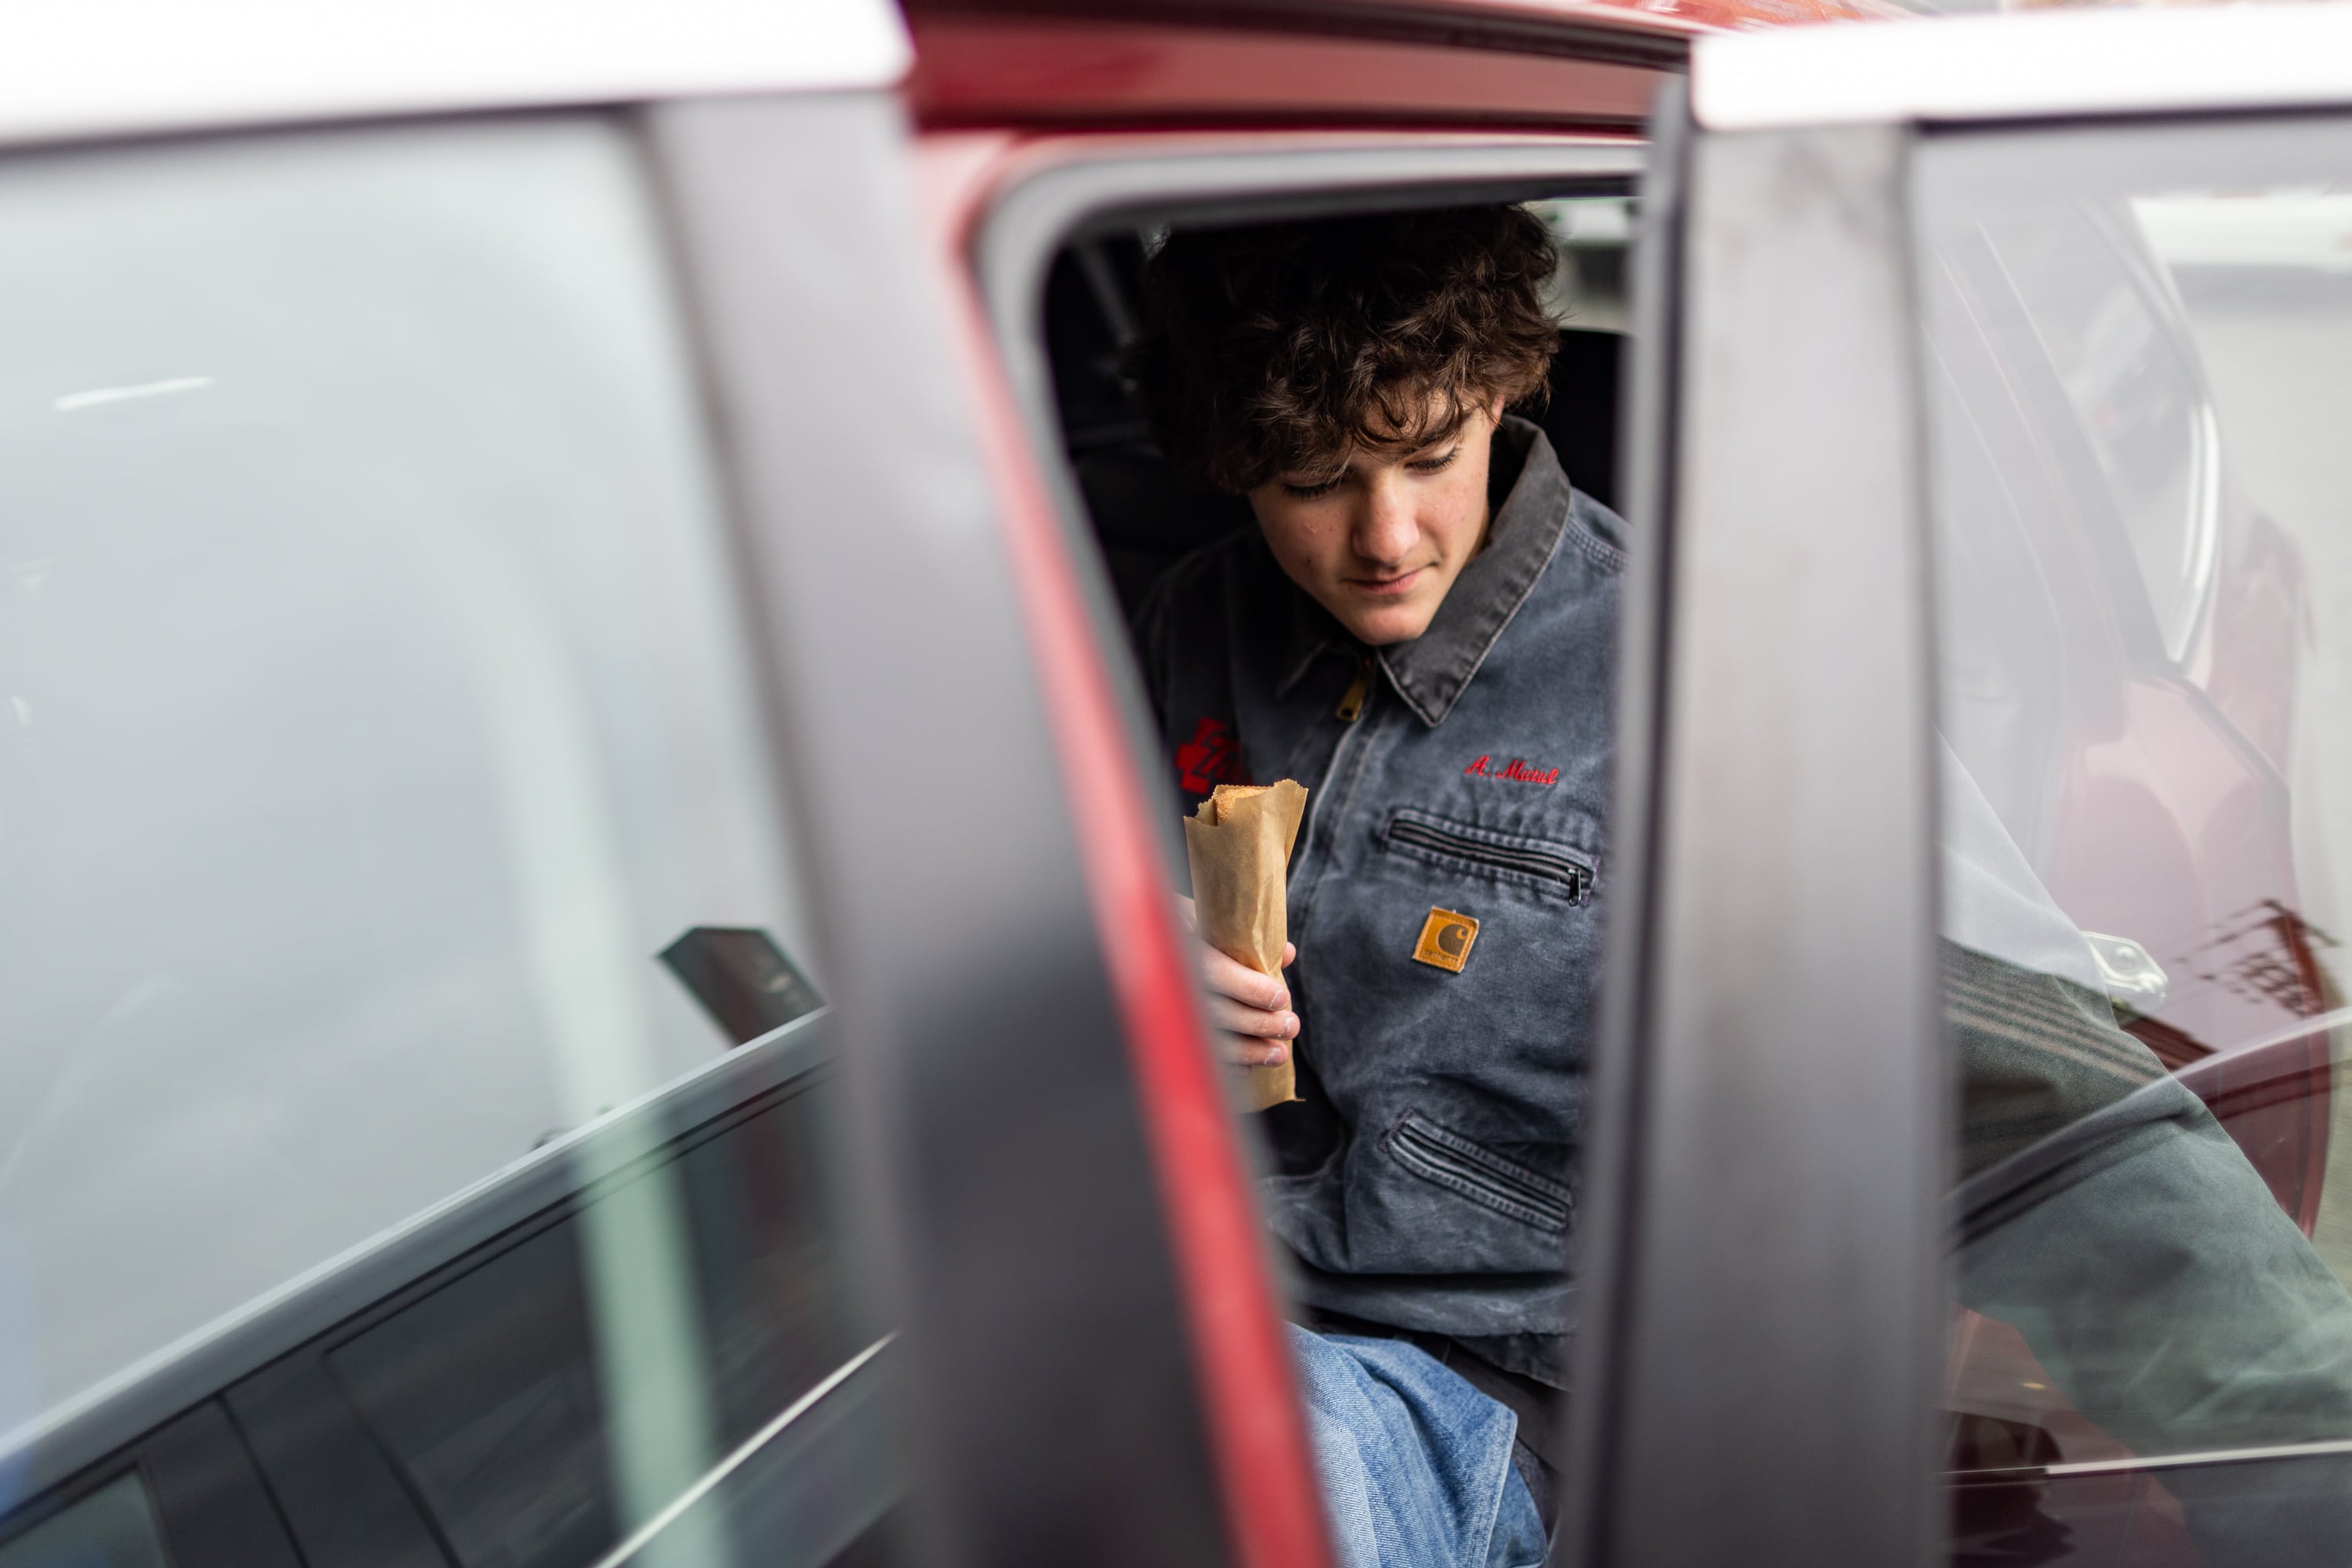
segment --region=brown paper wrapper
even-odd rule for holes
[[[1286,937],[1286,867],[1308,791],[1292,780],[1264,786],[1221,784],[1184,824],[1199,935],[1253,971],[1278,977]],[[1296,1099],[1294,1066],[1286,1061],[1279,1066],[1244,1068],[1244,1095],[1252,1112]]]

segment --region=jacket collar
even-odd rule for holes
[[[1496,509],[1485,546],[1463,569],[1422,637],[1379,649],[1373,656],[1400,699],[1429,728],[1441,723],[1544,572],[1570,521],[1570,485],[1541,428],[1524,419],[1507,415],[1496,431],[1494,461],[1498,468],[1516,457],[1519,471],[1505,500]],[[1307,595],[1293,587],[1292,655],[1276,694],[1286,697],[1326,652],[1360,658],[1370,652]]]

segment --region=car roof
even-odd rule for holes
[[[62,4],[15,7],[0,62],[0,144],[236,125],[470,110],[499,110],[759,91],[887,87],[904,76],[911,53],[903,20],[892,0],[68,0]]]
[[[1552,53],[1564,37],[1632,35],[1679,40],[1714,31],[1767,28],[1829,21],[1913,17],[1928,0],[1221,0],[1213,6],[1188,0],[904,0],[916,17],[981,17],[1108,24],[1171,23],[1328,37],[1416,37],[1443,30],[1459,43],[1507,49],[1515,44]]]
[[[1646,32],[1695,35],[1718,31],[1770,28],[1827,21],[1908,17],[1918,14],[1913,7],[1885,0],[1422,0],[1416,9],[1484,18],[1567,23]]]
[[[904,79],[912,58],[907,23],[891,0],[108,0],[20,8],[0,61],[0,145],[247,125],[803,89],[886,88]],[[1456,25],[1507,50],[1517,44],[1554,53],[1560,30],[1674,41],[1720,30],[1911,15],[1903,0],[1230,0],[1213,10],[1215,21],[1337,35]],[[1168,0],[910,0],[924,10],[1201,22],[1197,8]]]
[[[2305,108],[2352,102],[2352,5],[2332,0],[2315,5],[2034,12],[1908,20],[1864,28],[1808,28],[1706,37],[1693,47],[1692,100],[1695,117],[1711,130],[1739,131],[1890,121],[1943,122],[2084,117],[2176,110]]]

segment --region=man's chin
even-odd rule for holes
[[[1350,633],[1368,647],[1381,647],[1412,640],[1424,633],[1433,616],[1434,606],[1385,605],[1373,609],[1365,609],[1344,618]]]

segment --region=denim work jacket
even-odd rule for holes
[[[1508,484],[1483,550],[1467,564],[1421,638],[1367,649],[1286,576],[1254,528],[1193,553],[1170,570],[1139,611],[1136,631],[1148,684],[1187,810],[1219,783],[1297,780],[1311,791],[1287,882],[1300,1102],[1265,1113],[1275,1167],[1263,1192],[1271,1228],[1295,1256],[1297,1293],[1307,1307],[1458,1339],[1497,1364],[1555,1383],[1559,1338],[1571,1326],[1566,1263],[1608,874],[1605,831],[1613,755],[1613,672],[1626,525],[1570,484],[1536,426],[1510,417],[1494,437],[1496,488]]]

